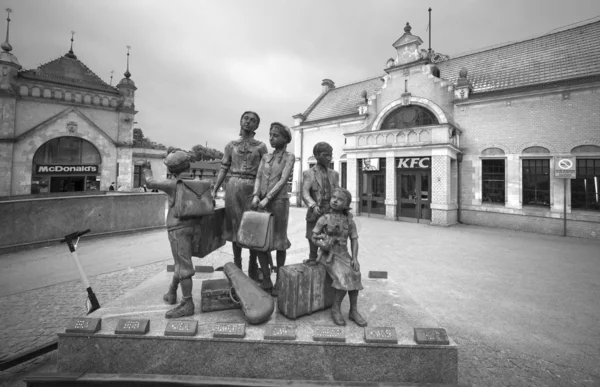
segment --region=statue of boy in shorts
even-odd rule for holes
[[[154,180],[152,174],[149,163],[142,166],[147,188],[160,190],[168,194],[169,208],[166,221],[169,240],[174,260],[175,271],[169,289],[162,299],[170,304],[175,304],[177,300],[177,287],[181,284],[182,302],[176,307],[166,312],[165,318],[177,318],[194,315],[194,303],[192,299],[192,276],[196,273],[192,262],[193,242],[193,236],[201,232],[198,219],[180,219],[173,216],[174,209],[177,179],[185,179],[181,174],[190,170],[190,156],[187,152],[176,150],[168,154],[164,162],[173,178],[165,180]]]

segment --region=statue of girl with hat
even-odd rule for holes
[[[286,145],[292,140],[292,134],[288,127],[278,122],[273,122],[270,127],[269,140],[271,145],[274,149],[273,153],[267,154],[262,157],[255,182],[251,209],[257,209],[264,210],[273,214],[273,247],[276,251],[277,273],[277,279],[279,278],[279,268],[285,264],[286,256],[286,251],[292,245],[287,237],[287,232],[289,213],[289,196],[288,179],[292,175],[295,158],[294,154],[286,151]],[[268,291],[272,289],[272,294],[277,297],[278,289],[277,281],[274,288],[270,277],[269,260],[269,254],[260,252],[258,256],[263,276],[261,287]]]

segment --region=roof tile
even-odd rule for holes
[[[591,23],[529,39],[463,55],[435,64],[440,70],[440,76],[455,85],[460,69],[465,68],[469,71],[467,77],[471,83],[474,93],[482,93],[556,82],[592,76],[600,75],[600,20]],[[374,78],[335,88],[320,96],[311,104],[305,113],[307,122],[337,117],[354,113],[362,102],[361,93],[365,89],[369,95],[375,92],[382,84],[379,76]]]
[[[115,92],[117,89],[107,84],[83,63],[77,59],[68,58],[65,55],[39,66],[36,70],[24,70],[19,73],[26,78],[34,78],[71,84],[79,86]]]
[[[305,121],[314,121],[326,118],[343,116],[349,114],[358,113],[358,106],[364,102],[361,96],[363,91],[367,91],[368,96],[372,94],[382,85],[381,76],[378,77],[338,87],[332,89],[327,92],[308,114]]]
[[[441,77],[455,83],[460,69],[464,67],[468,70],[468,78],[473,88],[473,93],[482,92],[497,91],[517,87],[530,86],[541,83],[547,83],[600,74],[600,20],[593,23],[490,49],[461,56],[437,64]]]

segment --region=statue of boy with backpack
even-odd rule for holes
[[[187,152],[176,150],[168,154],[164,162],[173,178],[164,180],[154,180],[152,174],[149,163],[145,163],[142,167],[147,187],[151,189],[157,189],[167,193],[169,206],[166,222],[169,240],[174,260],[174,274],[168,291],[163,297],[164,301],[172,305],[177,303],[177,287],[181,285],[182,300],[178,306],[166,312],[165,318],[177,318],[194,315],[194,303],[192,297],[192,276],[196,273],[192,261],[192,254],[194,250],[194,237],[202,232],[200,219],[203,215],[212,213],[214,206],[210,192],[210,181],[195,180],[181,175],[190,170],[190,156]]]

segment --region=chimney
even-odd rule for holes
[[[335,85],[333,81],[329,79],[324,79],[322,82],[322,92],[323,94],[335,88]]]

